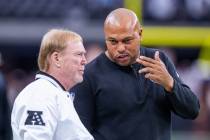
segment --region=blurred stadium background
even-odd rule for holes
[[[21,89],[27,84],[32,81],[37,70],[37,65],[36,61],[41,40],[43,34],[52,28],[67,28],[81,34],[84,39],[85,46],[87,50],[87,57],[89,62],[98,54],[105,49],[103,30],[103,22],[108,13],[115,8],[126,7],[135,11],[139,18],[143,26],[143,39],[142,46],[159,48],[166,52],[174,62],[181,77],[192,89],[200,99],[201,109],[199,117],[194,121],[187,121],[173,115],[173,140],[209,140],[210,138],[210,0],[0,0],[0,68],[7,81],[7,96],[12,109],[13,101]]]

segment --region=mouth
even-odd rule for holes
[[[82,74],[84,74],[84,69],[78,71]]]
[[[129,59],[129,55],[127,54],[120,54],[122,55],[117,56],[117,60],[123,62],[123,61],[127,61]]]

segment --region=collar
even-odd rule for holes
[[[44,72],[40,71],[36,74],[35,78],[36,80],[39,79],[44,79],[48,81],[54,85],[56,87],[62,90],[66,91],[64,87],[62,85],[57,79],[50,75]]]

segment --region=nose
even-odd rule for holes
[[[123,43],[119,42],[118,46],[117,46],[119,54],[120,53],[121,53],[125,51],[125,45]]]
[[[84,65],[88,64],[87,63],[87,60],[84,54],[82,57],[82,59],[81,64]]]

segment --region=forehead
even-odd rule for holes
[[[105,34],[106,38],[111,38],[122,39],[128,37],[134,37],[136,35],[137,31],[136,31],[132,28],[108,28],[105,30]]]
[[[81,51],[85,52],[85,49],[83,43],[80,41],[72,41],[74,42],[70,41],[68,43],[67,41],[67,46],[65,50],[69,52],[72,52]]]

